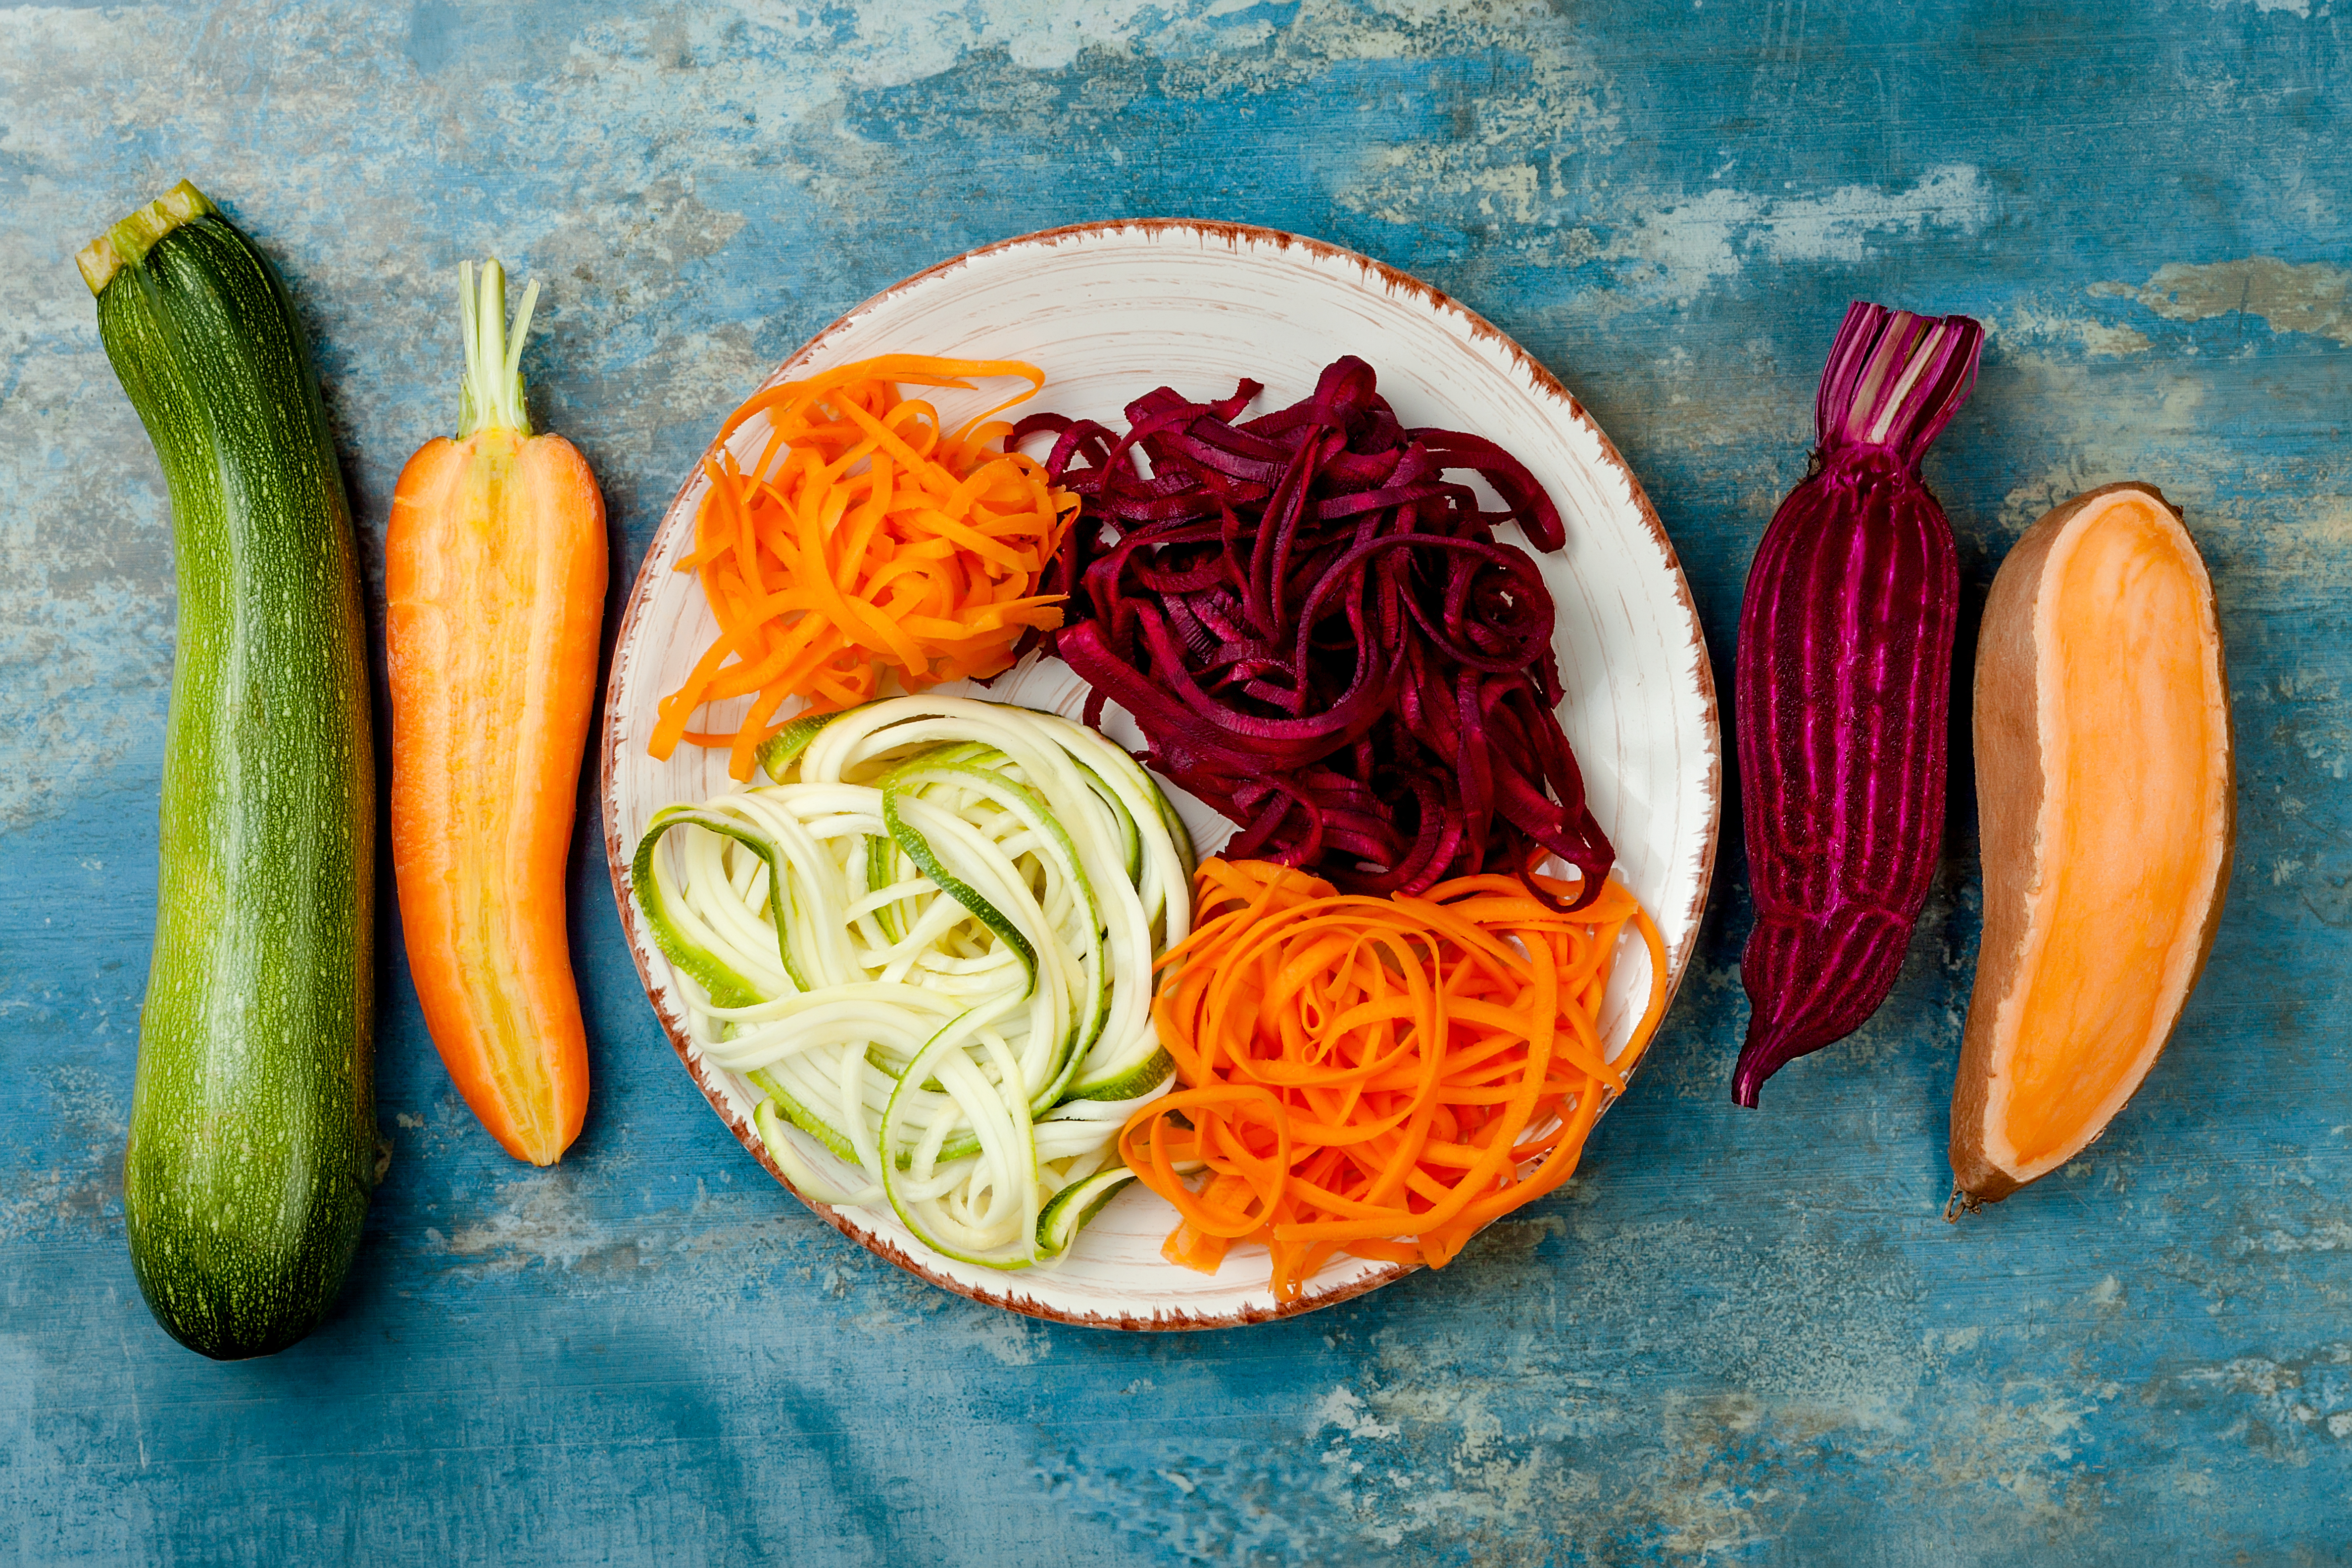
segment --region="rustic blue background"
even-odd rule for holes
[[[2342,0],[2105,0],[2101,4],[1142,2],[421,4],[11,9],[0,20],[0,1555],[17,1562],[968,1564],[1807,1563],[2022,1564],[2352,1562],[2352,1072],[2344,1022],[2352,918],[2352,106]],[[533,1173],[503,1157],[449,1091],[391,943],[378,1091],[395,1154],[340,1312],[304,1345],[259,1364],[205,1363],[152,1326],[126,1267],[118,1177],[149,933],[173,589],[160,475],[100,352],[71,249],[182,175],[193,175],[281,260],[313,332],[372,559],[400,461],[454,416],[453,266],[493,247],[551,290],[526,363],[543,420],[575,438],[602,474],[632,576],[660,507],[730,402],[814,329],[877,288],[970,246],[1078,219],[1168,214],[1252,220],[1335,240],[1428,278],[1513,332],[1582,395],[1638,469],[1683,552],[1725,684],[1740,583],[1769,509],[1802,469],[1820,360],[1850,296],[1979,315],[1990,331],[1979,392],[1928,464],[1958,531],[1975,605],[2004,546],[2052,501],[2113,479],[2151,479],[2186,508],[2219,584],[2239,723],[2242,834],[2227,923],[2183,1032],[2138,1100],[2084,1160],[2000,1208],[1947,1227],[1946,1108],[1979,921],[1972,803],[1956,791],[1945,870],[1897,994],[1862,1035],[1783,1073],[1756,1114],[1728,1106],[1747,905],[1738,839],[1727,838],[1701,953],[1655,1056],[1566,1195],[1497,1228],[1453,1268],[1298,1322],[1192,1338],[1129,1338],[1030,1323],[916,1284],[815,1225],[741,1155],[675,1063],[635,984],[588,818],[573,891],[598,1085],[586,1134],[560,1169]]]

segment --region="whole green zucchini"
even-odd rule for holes
[[[125,1211],[133,1268],[151,1311],[183,1344],[221,1360],[272,1353],[307,1334],[331,1307],[356,1249],[379,1162],[372,1083],[375,795],[362,611],[350,512],[310,355],[289,295],[270,263],[191,184],[185,183],[96,239],[78,258],[94,293],[104,347],[156,450],[169,489],[178,591],[177,648],[163,769],[157,931],[144,1006],[125,1169]]]

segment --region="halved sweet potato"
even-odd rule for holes
[[[2234,822],[2233,750],[2222,647],[2210,578],[2179,514],[2153,487],[2125,483],[2093,491],[2052,510],[2025,533],[1997,574],[1982,625],[1975,683],[1974,736],[1985,881],[1984,934],[1954,1097],[1950,1148],[1958,1199],[1996,1201],[2062,1165],[2097,1137],[2142,1082],[2171,1034],[2210,949],[2231,870]]]

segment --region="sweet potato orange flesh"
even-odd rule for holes
[[[1959,1189],[1975,1198],[1996,1199],[2058,1167],[2098,1136],[2146,1077],[2172,1031],[2209,951],[2229,873],[2233,800],[2230,720],[2221,649],[2209,577],[2179,517],[2152,488],[2118,485],[2068,502],[2029,530],[1997,577],[1980,638],[1976,701],[1977,762],[1986,873],[1986,928],[1955,1100],[1951,1153]]]

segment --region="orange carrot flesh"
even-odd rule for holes
[[[911,693],[947,679],[984,678],[1007,668],[1025,634],[1060,626],[1060,597],[1034,592],[1078,500],[1047,485],[1041,463],[1002,448],[1011,426],[994,416],[1036,392],[1044,374],[1029,364],[888,354],[759,392],[731,415],[705,466],[694,548],[677,568],[698,573],[720,631],[682,686],[660,702],[649,752],[667,759],[680,742],[729,749],[731,775],[749,779],[758,746],[776,731],[782,705],[794,697],[817,712],[854,706],[875,697],[887,672]],[[953,429],[929,401],[905,396],[904,386],[969,390],[980,379],[1025,379],[1029,389]],[[749,696],[751,706],[733,730],[688,728],[706,707]],[[745,462],[728,442],[754,419],[761,419],[757,458]]]
[[[1485,874],[1438,884],[1420,897],[1345,897],[1311,875],[1267,862],[1208,860],[1197,874],[1202,924],[1166,956],[1153,1016],[1178,1068],[1176,1091],[1139,1110],[1122,1128],[1118,1148],[1129,1168],[1181,1216],[1162,1252],[1171,1262],[1213,1273],[1236,1240],[1267,1246],[1276,1299],[1289,1303],[1333,1253],[1443,1268],[1484,1225],[1555,1189],[1573,1173],[1589,1131],[1652,1037],[1664,1011],[1666,956],[1654,923],[1619,883],[1571,915],[1547,908],[1513,878]],[[1627,1047],[1612,1063],[1602,1054],[1598,1017],[1621,937],[1631,931],[1649,950],[1651,996]]]
[[[430,1035],[467,1105],[509,1153],[541,1166],[554,1163],[582,1129],[590,1085],[584,1029],[568,950],[564,883],[579,774],[593,710],[607,568],[604,500],[583,458],[560,436],[529,436],[517,421],[426,443],[405,466],[395,490],[386,543],[387,646],[393,722],[391,816],[394,870],[406,955]]]

